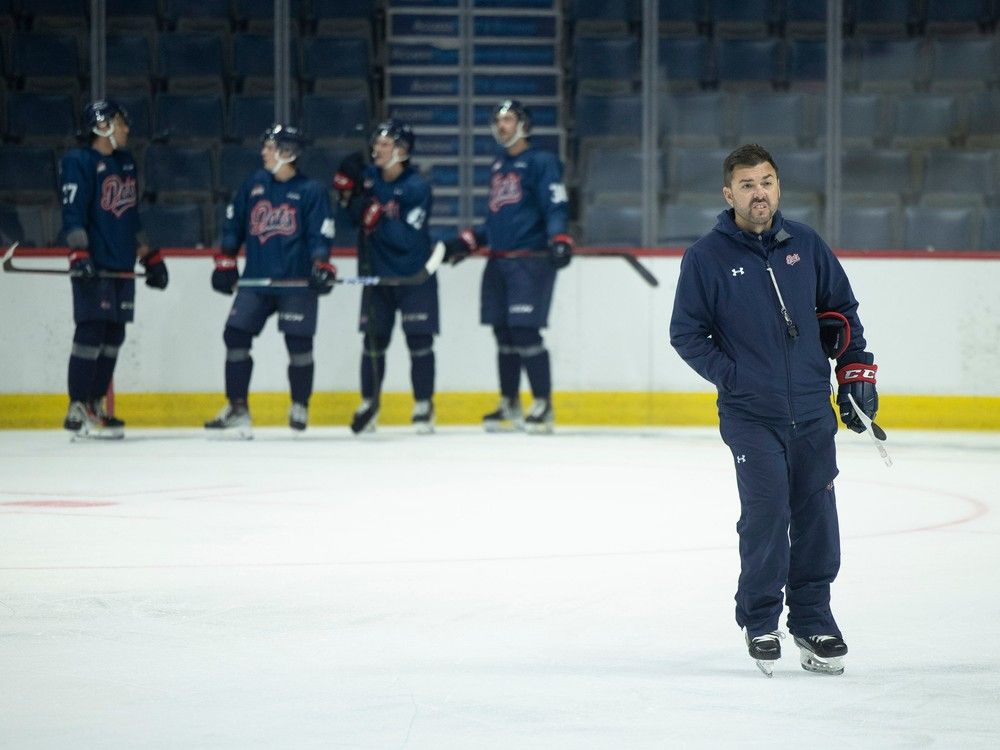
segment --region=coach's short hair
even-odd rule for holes
[[[734,172],[737,167],[753,167],[766,162],[774,168],[775,176],[780,176],[778,168],[771,154],[759,144],[743,144],[730,153],[723,162],[723,186],[729,186]]]

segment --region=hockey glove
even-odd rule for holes
[[[377,199],[371,198],[366,203],[361,214],[361,225],[365,233],[369,234],[373,232],[382,216],[383,212],[383,206]]]
[[[350,197],[358,194],[362,188],[365,161],[363,156],[359,151],[349,155],[342,160],[335,174],[333,184],[340,196],[340,203],[345,206]]]
[[[212,274],[211,281],[213,289],[223,294],[232,295],[239,279],[239,274],[235,254],[230,254],[224,251],[214,255],[215,269]]]
[[[169,278],[167,269],[160,252],[157,250],[151,252],[140,258],[140,262],[146,270],[146,275],[145,284],[149,287],[164,290],[168,284]]]
[[[83,249],[74,249],[69,253],[70,272],[71,276],[78,278],[83,281],[88,281],[97,278],[97,270],[88,251]]]
[[[830,311],[817,313],[820,330],[820,339],[823,350],[827,357],[835,360],[842,356],[849,346],[851,339],[851,330],[849,322],[841,313]]]
[[[866,429],[864,424],[858,416],[848,396],[850,395],[861,409],[870,419],[874,420],[878,407],[878,397],[876,389],[876,379],[877,367],[872,354],[862,351],[847,354],[840,363],[836,374],[839,385],[837,401],[842,422],[850,429],[858,433],[863,433]]]
[[[309,287],[323,295],[328,294],[332,291],[334,283],[337,277],[337,270],[335,266],[327,261],[320,259],[316,259],[313,265],[309,281]]]
[[[558,234],[551,239],[549,246],[549,262],[557,269],[561,269],[569,265],[572,259],[573,249],[573,240],[569,235],[563,234]]]
[[[445,243],[445,251],[444,262],[448,263],[452,265],[456,265],[466,258],[479,247],[474,234],[471,229],[463,229],[457,237]]]

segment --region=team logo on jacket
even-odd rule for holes
[[[522,200],[523,195],[520,174],[516,172],[506,173],[507,174],[494,173],[491,179],[491,184],[489,202],[489,208],[491,212],[495,213],[505,205],[516,204]]]
[[[272,205],[269,200],[262,200],[254,205],[250,214],[250,235],[257,237],[262,244],[267,242],[272,237],[280,235],[290,236],[295,234],[297,230],[297,209],[285,203],[277,206]]]
[[[128,210],[136,206],[137,200],[137,183],[135,178],[130,176],[123,178],[115,173],[107,177],[102,183],[100,205],[102,209],[110,212],[119,218]]]
[[[787,255],[786,256],[786,263],[791,266],[799,262],[801,259],[798,253],[792,253]]]

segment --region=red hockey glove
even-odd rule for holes
[[[72,277],[78,278],[83,281],[88,281],[97,278],[97,270],[88,251],[83,249],[74,249],[69,254],[70,273]]]
[[[146,270],[146,275],[145,284],[149,287],[163,290],[168,286],[169,277],[166,266],[159,251],[155,250],[140,258],[140,262]]]
[[[445,243],[445,252],[444,261],[452,265],[456,265],[466,258],[478,248],[478,244],[475,235],[471,229],[462,229],[456,238],[450,240]]]
[[[361,217],[361,223],[362,227],[366,233],[371,233],[375,228],[382,216],[383,210],[382,204],[376,199],[372,198],[363,209]]]
[[[332,291],[337,275],[337,269],[332,263],[317,258],[314,262],[309,281],[309,286],[322,295],[328,294]]]
[[[232,295],[239,279],[239,274],[235,255],[231,255],[224,250],[214,255],[215,270],[214,270],[211,278],[211,282],[213,289],[223,294]]]
[[[865,425],[858,416],[848,396],[852,397],[859,407],[870,419],[874,420],[878,407],[878,397],[876,389],[876,379],[877,367],[872,354],[862,351],[846,354],[845,362],[840,364],[836,374],[839,385],[837,400],[841,418],[845,425],[854,432],[861,433],[865,431]]]

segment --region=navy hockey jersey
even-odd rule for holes
[[[64,234],[81,229],[87,232],[88,250],[97,269],[131,272],[135,265],[140,227],[138,212],[138,177],[134,160],[128,151],[117,150],[107,157],[91,147],[69,150],[60,162],[60,183],[63,230]]]
[[[431,241],[429,231],[429,222],[433,201],[431,188],[417,170],[408,165],[393,182],[384,181],[380,168],[368,165],[364,174],[364,189],[383,205],[382,217],[369,237],[371,270],[373,274],[383,276],[410,275],[419,271],[430,255]]]
[[[221,244],[224,249],[236,249],[245,244],[246,261],[243,273],[243,278],[301,279],[310,275],[314,259],[327,259],[335,232],[328,192],[320,183],[299,174],[284,182],[277,181],[269,171],[259,168],[244,182],[227,208]]]
[[[515,157],[504,152],[499,155],[492,164],[487,217],[484,226],[476,231],[477,239],[488,244],[492,251],[523,250],[544,250],[553,236],[566,233],[568,214],[567,192],[562,181],[562,166],[558,158],[550,152],[530,147]]]

